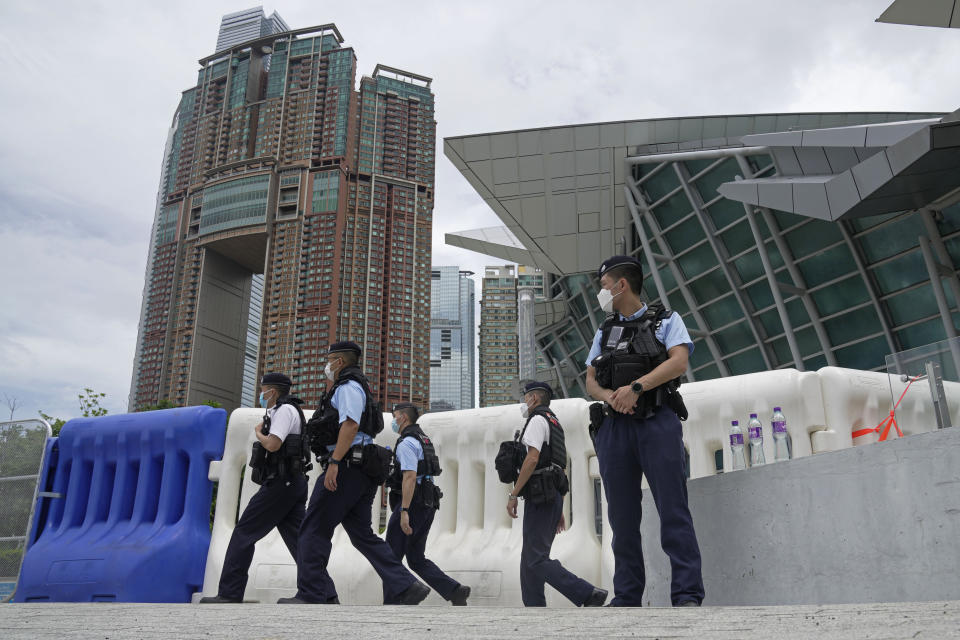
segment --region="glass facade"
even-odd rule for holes
[[[454,266],[433,266],[431,273],[430,391],[430,411],[456,410],[474,408],[475,368],[475,286],[469,272],[465,272]]]
[[[270,178],[269,174],[233,180],[208,187],[204,189],[200,223],[201,234],[254,224],[262,224],[266,221],[267,200]]]

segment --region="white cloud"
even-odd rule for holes
[[[675,0],[671,2],[553,1],[315,3],[311,0],[266,4],[294,27],[335,22],[358,56],[358,72],[370,73],[378,62],[434,77],[438,126],[434,264],[455,264],[477,272],[500,261],[443,245],[444,232],[500,224],[497,218],[442,154],[442,137],[502,130],[649,117],[808,110],[939,110],[960,107],[960,87],[953,81],[960,54],[960,31],[875,24],[890,0],[779,2]],[[0,272],[4,277],[0,309],[0,391],[12,390],[29,402],[23,416],[38,409],[76,415],[75,396],[85,385],[107,393],[110,411],[123,410],[129,382],[147,251],[165,135],[181,92],[194,82],[198,59],[212,52],[221,15],[247,6],[233,2],[60,2],[4,3],[0,9],[0,62],[5,70],[0,101]]]

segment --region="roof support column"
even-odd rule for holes
[[[956,372],[960,370],[960,344],[957,339],[957,332],[945,294],[941,278],[943,277],[934,258],[929,239],[921,234],[918,239],[925,265],[929,275],[934,294],[947,337]]]
[[[805,371],[801,354],[795,338],[794,330],[785,306],[778,282],[765,247],[765,243],[755,218],[754,213],[750,205],[744,203],[743,207],[755,241],[761,260],[784,330],[785,334],[796,368],[800,371]]]
[[[690,176],[685,166],[676,161],[673,165],[674,170],[707,238],[708,242],[718,261],[720,268],[728,282],[750,328],[767,368],[773,370],[773,365],[763,333],[757,323],[752,305],[748,303],[742,292],[742,283],[737,273],[733,271],[728,262],[729,257],[724,246],[718,241],[715,227],[712,220],[708,218],[703,208],[703,200],[699,191],[690,181]]]
[[[648,238],[643,228],[637,208],[637,204],[629,188],[624,186],[625,199],[640,238],[644,255],[646,259],[658,293],[662,303],[665,307],[670,308],[669,302],[664,284],[658,270],[655,258]]]
[[[859,250],[855,244],[851,234],[843,220],[838,221],[839,228],[846,244],[854,259],[859,274],[866,285],[871,300],[879,319],[891,353],[896,353],[900,350],[890,328],[890,325],[882,308],[870,275],[867,270]]]
[[[635,204],[630,208],[636,228],[646,249],[650,244],[642,224],[638,209],[641,209],[644,217],[655,234],[659,234],[659,227],[646,205],[646,201],[631,180],[625,184],[628,205],[631,201]],[[704,328],[708,326],[697,308],[696,301],[683,283],[684,278],[673,258],[672,249],[663,241],[659,241],[660,247],[667,260],[667,264],[677,283],[683,297],[694,319],[700,328]],[[723,377],[729,376],[730,372],[722,357],[722,353],[711,334],[706,333],[703,338],[720,372]],[[648,259],[653,260],[651,252],[650,255]]]

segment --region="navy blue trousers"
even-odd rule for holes
[[[559,561],[549,557],[562,511],[563,498],[559,495],[552,501],[536,504],[528,500],[524,501],[523,526],[523,541],[520,573],[522,602],[527,607],[546,606],[544,585],[548,584],[576,605],[581,606],[593,592],[594,586],[565,569]]]
[[[372,505],[378,486],[358,468],[341,465],[337,478],[337,491],[330,492],[323,485],[325,473],[319,477],[312,493],[300,531],[298,545],[299,553],[298,557],[297,598],[308,602],[323,603],[337,596],[336,590],[327,570],[332,545],[331,540],[336,526],[342,525],[352,544],[370,563],[383,581],[384,590],[392,599],[415,583],[413,575],[405,568],[387,543],[372,531]]]
[[[688,504],[687,488],[684,470],[685,454],[682,441],[682,426],[674,411],[662,406],[650,419],[643,420],[630,416],[615,415],[606,418],[596,436],[596,451],[608,506],[608,516],[613,536],[612,546],[615,560],[614,585],[615,597],[610,603],[615,606],[641,606],[645,583],[644,561],[640,540],[641,506],[641,477],[645,474],[661,521],[661,546],[670,560],[672,572],[671,599],[674,605],[687,600],[702,601],[705,596],[701,573],[701,557]]]
[[[398,559],[406,558],[409,568],[442,597],[448,601],[460,583],[445,574],[435,563],[425,557],[425,549],[426,541],[437,509],[425,507],[420,499],[415,497],[409,508],[409,520],[413,533],[408,536],[400,528],[400,505],[392,512],[386,531],[386,542],[392,549]],[[384,590],[384,604],[398,604],[399,600],[395,596],[390,598],[385,585]]]
[[[256,543],[276,527],[293,558],[296,562],[298,532],[304,515],[307,492],[307,480],[303,475],[287,479],[277,478],[262,486],[249,502],[238,521],[228,544],[218,590],[219,597],[242,600],[248,579],[248,570],[253,557]]]

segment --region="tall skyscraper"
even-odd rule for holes
[[[516,394],[516,382],[518,374],[517,311],[517,284],[516,271],[514,265],[486,266],[482,286],[481,313],[479,344],[480,407],[514,403],[518,401]]]
[[[471,278],[473,272],[460,270],[455,266],[434,266],[432,270],[430,356],[430,411],[470,409],[475,407],[474,399],[476,351],[475,346],[475,284]]]
[[[265,14],[261,5],[249,9],[224,15],[222,18],[215,51],[219,52],[234,46],[261,37],[291,30],[285,21],[275,11],[269,18]]]
[[[162,167],[129,404],[132,409],[167,399],[179,405],[217,400],[229,409],[253,398],[259,373],[281,370],[295,378],[298,394],[309,404],[315,403],[324,384],[323,366],[328,343],[349,338],[364,346],[364,367],[377,398],[387,406],[404,399],[426,406],[429,397],[428,346],[435,141],[434,101],[430,78],[379,64],[356,85],[356,57],[333,24],[255,36],[202,59],[196,85],[185,90],[173,119]],[[228,15],[220,32],[226,36]],[[284,24],[274,13],[272,24]]]

